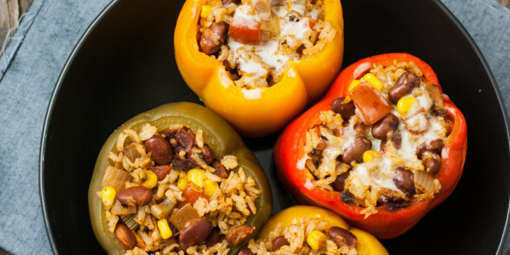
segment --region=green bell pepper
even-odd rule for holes
[[[108,155],[110,151],[116,153],[116,143],[120,133],[125,129],[129,128],[138,132],[143,124],[147,122],[156,127],[161,131],[174,124],[182,124],[196,133],[200,128],[203,132],[203,140],[215,154],[217,161],[226,155],[233,155],[237,157],[239,166],[243,168],[247,176],[251,176],[256,182],[256,188],[262,191],[259,198],[254,201],[257,208],[257,213],[248,217],[245,224],[257,227],[251,236],[256,236],[271,214],[272,206],[272,198],[269,183],[266,176],[257,159],[246,146],[241,138],[237,133],[226,121],[210,110],[197,104],[183,102],[167,104],[138,115],[126,122],[111,134],[101,149],[97,160],[89,187],[88,200],[91,223],[97,240],[108,254],[124,254],[126,250],[121,245],[113,233],[109,231],[102,202],[95,192],[102,190],[101,182],[108,164]],[[235,254],[246,245],[247,241],[237,246],[231,246],[230,254]]]

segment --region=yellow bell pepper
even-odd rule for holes
[[[358,255],[387,255],[389,254],[382,244],[372,235],[362,230],[352,227],[338,215],[331,211],[322,208],[311,206],[298,205],[286,209],[272,216],[259,233],[256,240],[265,239],[276,226],[279,222],[283,230],[294,221],[292,220],[310,216],[310,220],[318,219],[322,222],[326,222],[331,223],[332,226],[337,226],[349,231],[356,236],[357,240],[356,250]]]
[[[257,137],[264,136],[280,131],[293,119],[307,107],[311,105],[323,95],[339,71],[342,63],[344,42],[343,21],[341,2],[337,0],[324,0],[325,12],[325,19],[330,21],[337,31],[333,40],[316,55],[307,60],[289,63],[289,68],[280,82],[270,87],[266,87],[249,90],[237,87],[228,76],[222,63],[200,51],[197,42],[197,26],[202,8],[207,0],[187,0],[180,13],[176,26],[174,37],[174,42],[176,61],[182,77],[191,89],[203,100],[204,104],[228,121],[238,132],[245,136]]]

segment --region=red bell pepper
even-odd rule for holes
[[[379,212],[371,215],[367,218],[360,212],[365,208],[355,205],[349,205],[343,202],[337,191],[328,191],[317,187],[306,177],[309,173],[307,169],[298,167],[298,161],[304,157],[305,133],[318,123],[321,111],[331,110],[331,103],[335,98],[347,96],[349,86],[354,79],[358,79],[375,64],[391,65],[395,59],[399,62],[412,62],[422,70],[424,79],[430,83],[438,85],[442,93],[436,74],[429,65],[412,55],[401,53],[390,53],[367,58],[355,63],[343,70],[323,99],[288,125],[276,142],[274,153],[275,163],[282,181],[293,197],[301,203],[310,204],[325,207],[339,214],[352,225],[372,233],[379,239],[388,239],[396,237],[406,232],[421,220],[424,215],[442,202],[451,194],[461,177],[465,160],[467,147],[467,130],[465,118],[461,112],[446,95],[442,94],[446,113],[451,119],[451,134],[444,140],[445,145],[441,153],[443,159],[440,170],[434,178],[438,179],[442,186],[440,192],[435,194],[434,198],[419,201],[412,198],[410,206],[392,211],[387,210],[382,206],[375,207]]]

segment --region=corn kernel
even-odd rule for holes
[[[157,184],[158,180],[157,176],[154,172],[150,171],[145,171],[146,175],[146,180],[142,182],[142,186],[146,187],[146,188],[150,189],[154,188]]]
[[[207,178],[206,178],[204,182],[204,192],[208,197],[212,197],[216,189],[217,187],[218,189],[218,183],[211,180]]]
[[[361,83],[360,80],[353,80],[350,85],[348,89],[348,91],[350,91],[355,87]]]
[[[205,172],[205,170],[197,169],[192,169],[188,171],[187,175],[188,181],[192,182],[193,183],[197,186],[201,188],[205,187],[204,186]]]
[[[209,5],[203,5],[202,8],[201,17],[203,18],[207,18],[212,11],[212,7]]]
[[[184,175],[180,176],[177,183],[177,186],[180,190],[184,190],[187,186],[188,182],[188,178]]]
[[[397,105],[397,109],[400,115],[402,116],[406,116],[417,101],[418,100],[414,97],[405,97],[407,98],[402,98],[398,101]]]
[[[116,191],[113,187],[107,186],[102,189],[102,194],[101,198],[103,203],[106,207],[109,207],[113,205],[114,200],[116,196]]]
[[[157,222],[158,229],[162,238],[165,239],[167,239],[171,237],[172,236],[172,232],[168,224],[168,222],[166,219],[162,219]]]
[[[326,235],[320,231],[316,231],[317,230],[310,232],[310,233],[307,238],[307,242],[308,244],[312,249],[317,251],[318,250],[326,243],[327,239]]]
[[[366,162],[370,161],[376,158],[381,158],[381,154],[380,156],[379,152],[373,150],[370,150],[366,151],[363,155],[363,161]]]
[[[363,80],[368,82],[376,89],[380,91],[383,87],[383,84],[380,79],[379,79],[374,75],[370,73],[368,73],[363,76]]]

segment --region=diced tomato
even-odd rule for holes
[[[367,125],[371,125],[373,124],[388,114],[392,109],[392,108],[382,94],[371,85],[367,82],[363,82],[352,89],[349,93],[349,95],[358,110],[361,114],[362,121]]]
[[[200,192],[198,192],[191,188],[189,184],[188,185],[184,190],[183,193],[183,197],[187,198],[186,199],[186,201],[182,201],[177,204],[178,209],[179,208],[183,208],[182,207],[189,203],[192,205],[201,197],[207,199],[209,202],[209,197],[206,195]]]
[[[234,14],[230,27],[230,35],[232,39],[236,41],[244,44],[255,45],[259,45],[261,37],[261,23],[259,19],[255,16],[246,14],[239,10],[239,7]]]
[[[309,17],[304,17],[298,22],[306,22],[305,25],[307,22],[307,26],[311,28],[312,29],[313,29],[316,23],[317,22],[313,19]]]

